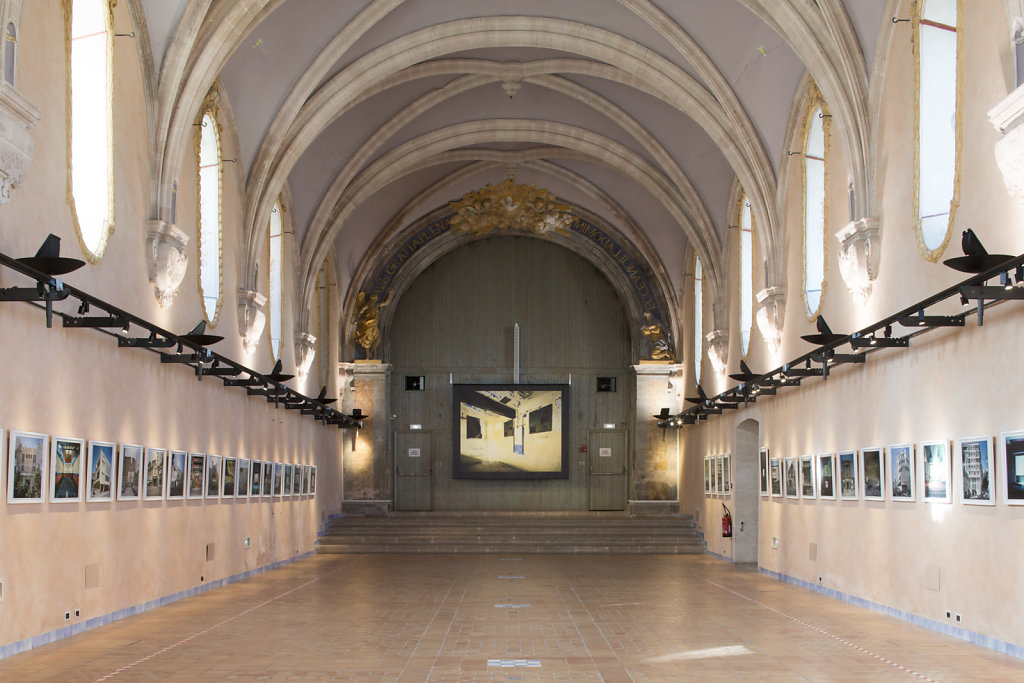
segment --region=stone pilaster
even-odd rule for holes
[[[667,407],[672,414],[682,411],[683,365],[660,361],[642,361],[633,367],[636,378],[636,414],[634,427],[635,447],[631,480],[630,510],[643,512],[647,503],[678,501],[679,479],[678,431],[659,428],[654,415]]]
[[[339,362],[339,384],[341,388],[342,404],[341,411],[351,415],[356,408],[371,416],[363,422],[363,427],[344,438],[343,457],[344,482],[342,512],[360,514],[384,514],[390,509],[391,475],[388,448],[389,434],[388,393],[391,365],[375,361]]]

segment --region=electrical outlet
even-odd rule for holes
[[[244,537],[244,547],[248,550],[251,546],[251,540],[249,536]]]
[[[70,620],[70,612],[66,612],[65,615],[65,620]]]
[[[777,549],[779,545],[779,540],[777,537],[773,537],[771,541],[771,548],[773,549]]]
[[[947,619],[951,619],[952,617],[952,612],[947,610],[945,615]]]
[[[959,623],[962,621],[962,618],[960,614],[956,614],[955,616],[955,620],[958,624]]]
[[[77,619],[78,618],[82,615],[80,615],[80,610],[78,609],[76,609],[74,613],[74,615]]]

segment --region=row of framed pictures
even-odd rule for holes
[[[263,461],[125,444],[60,437],[12,430],[9,436],[7,494],[7,503],[72,502],[110,502],[114,500],[153,500],[282,497],[314,496],[316,491],[316,466]]]
[[[886,500],[911,502],[919,499],[932,503],[950,503],[955,499],[965,505],[995,505],[998,488],[1005,505],[1024,505],[1024,431],[1002,433],[996,441],[998,456],[994,458],[993,438],[989,436],[963,438],[955,441],[924,441],[917,444],[899,444],[817,455],[806,455],[781,458],[771,456],[767,448],[760,449],[760,495],[795,499]]]
[[[729,453],[705,456],[704,461],[705,494],[731,494],[731,478],[730,457]]]

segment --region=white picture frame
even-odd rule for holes
[[[206,455],[202,453],[190,452],[188,459],[187,481],[186,494],[188,499],[204,499],[205,487]]]
[[[88,453],[85,489],[87,503],[109,503],[113,501],[117,484],[116,474],[117,466],[117,448],[115,443],[103,441],[90,441],[88,445]]]
[[[145,450],[142,473],[143,480],[142,487],[142,494],[143,500],[162,500],[166,492],[167,484],[167,449],[148,447]]]
[[[166,486],[165,499],[170,500],[177,500],[184,499],[188,488],[189,470],[189,456],[186,451],[173,449],[168,452],[167,461],[167,467],[165,472]]]
[[[956,473],[953,478],[956,483],[959,500],[962,504],[973,505],[994,506],[996,501],[998,459],[995,454],[995,439],[991,436],[976,436],[957,439],[955,443],[955,466]]]
[[[837,496],[836,469],[836,456],[832,453],[817,454],[816,461],[817,466],[816,469],[817,480],[816,485],[819,499],[826,500],[836,500]]]
[[[916,461],[914,444],[907,443],[889,445],[886,449],[886,472],[889,485],[888,493],[890,500],[897,502],[914,502],[916,498]]]
[[[1002,500],[1004,504],[1011,506],[1019,506],[1024,505],[1024,431],[1002,432],[999,437],[999,487],[1002,492]]]
[[[262,486],[262,497],[268,498],[272,496],[273,488],[273,481],[274,463],[270,461],[263,461]]]
[[[814,455],[801,455],[799,458],[799,477],[800,497],[803,499],[817,499],[817,487],[815,461]]]
[[[292,491],[294,467],[291,463],[286,463],[283,467],[282,489],[281,496],[284,497],[292,497]]]
[[[229,456],[223,457],[222,481],[221,490],[222,498],[235,498],[237,487],[237,458]]]
[[[712,469],[711,460],[711,456],[705,455],[703,459],[704,463],[704,491],[705,495],[710,495],[712,491],[712,480],[711,473]]]
[[[316,489],[316,480],[317,468],[314,464],[312,467],[311,465],[310,482],[310,495],[315,497]]]
[[[11,430],[9,440],[7,478],[7,503],[12,504],[39,503],[44,502],[47,488],[49,484],[47,467],[50,457],[48,435],[16,430]]]
[[[273,463],[273,470],[272,489],[271,493],[272,497],[283,497],[283,483],[284,465],[281,463]]]
[[[731,465],[731,455],[727,453],[722,455],[723,466],[723,470],[722,493],[725,495],[731,495],[732,488]]]
[[[859,457],[861,466],[860,470],[862,491],[862,496],[865,501],[885,501],[885,486],[886,482],[884,449],[880,447],[869,447],[860,449]]]
[[[251,462],[249,489],[249,498],[260,498],[262,494],[262,483],[263,461],[253,459]]]
[[[236,487],[236,498],[248,498],[251,488],[251,468],[252,464],[250,460],[243,458],[237,458]]]
[[[134,444],[121,444],[119,447],[117,500],[140,500],[144,448],[140,445]]]
[[[204,497],[207,499],[219,499],[221,496],[222,478],[222,465],[223,459],[221,455],[207,454],[206,461],[204,481]]]
[[[799,460],[797,456],[788,456],[783,459],[783,483],[784,497],[791,499],[799,499],[800,495],[799,476]]]
[[[56,436],[51,438],[48,488],[50,501],[54,503],[77,503],[82,501],[84,485],[83,475],[83,464],[87,456],[84,439]]]
[[[761,447],[759,450],[759,495],[762,497],[770,497],[769,465],[770,454],[768,447]]]
[[[292,490],[293,496],[302,496],[301,485],[303,466],[299,464],[295,464],[293,468],[293,483]]]
[[[784,493],[783,482],[783,470],[781,458],[777,457],[769,457],[769,475],[771,495],[772,498],[782,498]]]
[[[952,503],[952,474],[950,444],[948,440],[919,441],[917,449],[921,459],[919,489],[922,500],[928,503]]]
[[[848,450],[837,453],[838,481],[839,499],[844,501],[859,500],[860,483],[858,461],[858,454],[856,450]]]

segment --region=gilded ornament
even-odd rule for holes
[[[451,219],[451,228],[455,231],[484,235],[495,229],[504,229],[535,233],[540,236],[552,231],[566,236],[572,221],[571,207],[558,201],[557,197],[549,191],[532,185],[517,184],[512,180],[506,180],[496,185],[488,184],[485,188],[471,191],[458,200],[449,203],[456,213]]]

